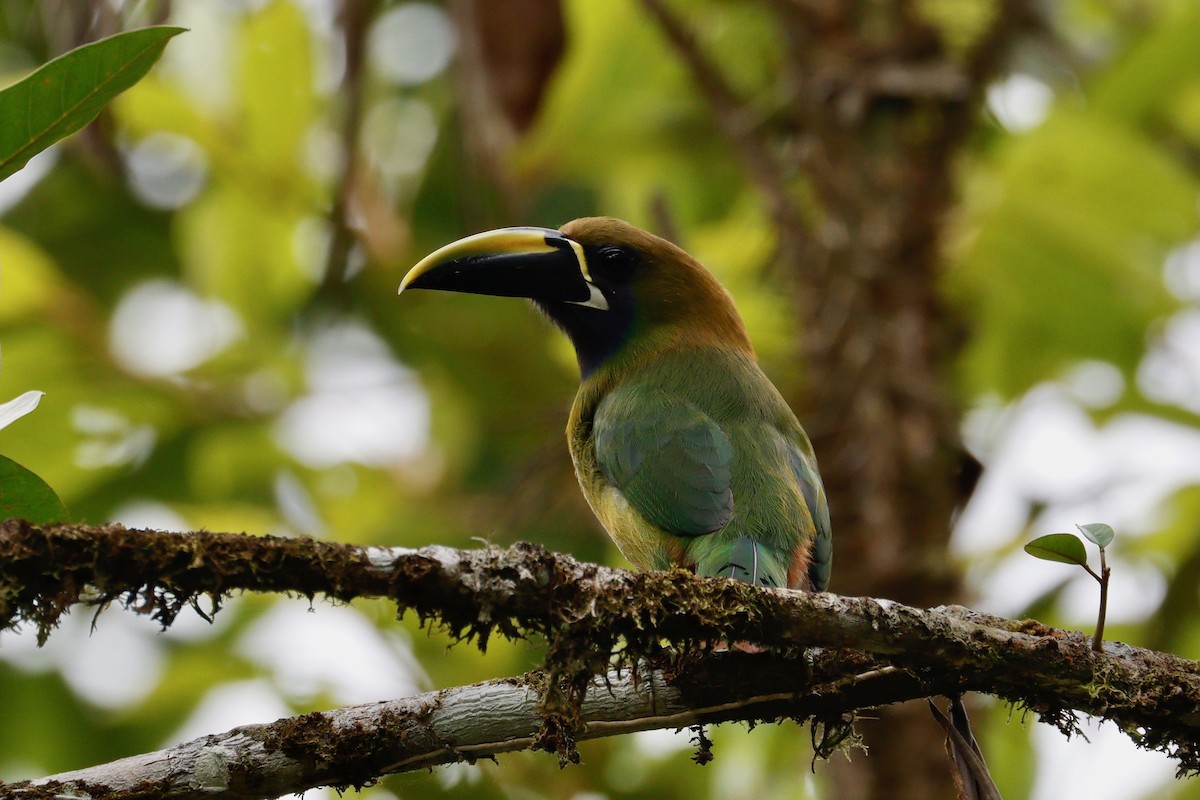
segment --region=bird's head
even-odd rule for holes
[[[473,235],[443,247],[421,260],[403,279],[399,291],[416,288],[529,298],[567,333],[575,348],[584,377],[613,357],[644,346],[715,345],[753,351],[731,296],[703,266],[676,245],[615,218],[589,217],[571,221],[558,230],[531,227],[505,228]]]

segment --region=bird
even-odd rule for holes
[[[731,295],[700,262],[671,242],[612,217],[584,217],[559,228],[511,227],[474,234],[439,248],[413,266],[400,283],[399,293],[417,289],[527,298],[572,341],[580,371],[580,385],[569,415],[566,439],[581,490],[600,523],[629,562],[644,572],[680,566],[702,576],[721,576],[764,587],[825,591],[832,567],[832,541],[828,505],[812,445],[792,410],[759,366],[748,334]]]

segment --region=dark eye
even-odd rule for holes
[[[599,248],[597,252],[600,268],[611,277],[617,279],[626,279],[632,273],[637,263],[637,256],[633,251],[627,248],[615,245],[607,245]]]

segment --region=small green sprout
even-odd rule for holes
[[[1100,600],[1097,625],[1092,644],[1093,651],[1101,652],[1106,613],[1110,569],[1106,563],[1106,547],[1116,538],[1112,527],[1101,522],[1075,526],[1086,538],[1098,546],[1100,554],[1100,574],[1095,573],[1087,563],[1087,555],[1082,540],[1073,533],[1058,533],[1042,536],[1025,545],[1024,549],[1028,554],[1043,560],[1079,565],[1100,584]]]

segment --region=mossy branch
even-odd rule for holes
[[[18,800],[45,800],[89,796],[116,800],[147,798],[248,800],[281,796],[319,786],[345,788],[366,786],[382,775],[424,769],[459,761],[470,762],[533,747],[542,732],[541,692],[546,674],[532,673],[517,678],[492,681],[383,702],[308,714],[261,725],[250,725],[102,765],[0,787],[0,797]],[[797,670],[794,660],[732,652],[715,654],[690,664],[686,671],[643,670],[612,673],[591,686],[580,710],[579,740],[734,720],[813,719],[819,732],[845,730],[841,715],[855,704],[871,705],[921,697],[927,689],[910,676],[897,673],[810,682],[811,674],[833,675],[838,659],[819,659],[814,672]],[[744,679],[752,670],[754,681]]]
[[[1194,661],[1110,642],[1097,654],[1086,635],[949,607],[924,610],[882,600],[766,589],[674,571],[637,574],[576,561],[531,545],[465,551],[442,547],[380,549],[316,541],[210,533],[165,533],[110,526],[36,526],[14,519],[0,524],[0,629],[33,623],[44,639],[72,603],[116,601],[153,615],[166,626],[187,606],[219,608],[221,598],[234,591],[261,591],[337,598],[386,597],[426,621],[484,646],[494,631],[509,637],[543,636],[550,644],[544,673],[502,684],[522,689],[520,724],[497,737],[493,730],[438,741],[443,762],[529,747],[555,750],[569,760],[575,740],[650,727],[672,728],[704,721],[794,718],[837,729],[856,711],[920,696],[980,691],[1033,710],[1066,732],[1075,730],[1074,711],[1113,720],[1142,746],[1164,750],[1178,759],[1181,772],[1200,770],[1200,674]],[[395,716],[369,723],[377,735],[365,754],[328,736],[257,740],[257,745],[306,765],[305,780],[352,786],[409,763],[430,766],[396,739]],[[609,670],[616,651],[623,674],[614,685],[624,693],[617,727],[589,715],[589,703],[602,703],[610,691],[592,683]],[[342,730],[337,714],[362,714],[354,709],[274,723],[291,732],[312,724]],[[432,700],[470,696],[479,687],[397,701],[415,720]],[[761,654],[710,652],[715,642],[747,642],[769,651]],[[654,673],[654,680],[631,681],[630,670]],[[752,682],[756,700],[738,687]],[[674,696],[668,707],[645,706]],[[633,697],[661,684],[639,702]],[[231,793],[205,796],[273,796]]]

